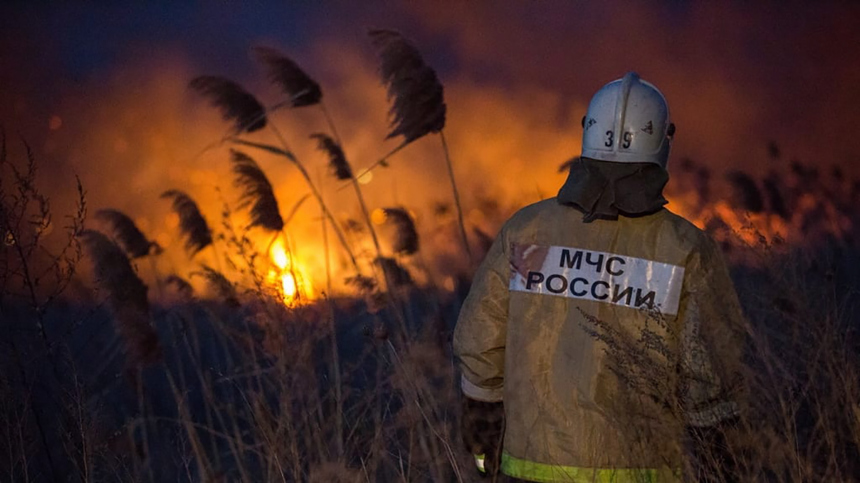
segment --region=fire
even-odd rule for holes
[[[290,301],[296,297],[298,290],[297,283],[294,276],[290,273],[285,273],[282,277],[282,288],[284,293],[284,297],[285,301]]]
[[[273,245],[271,251],[271,255],[272,261],[279,269],[283,270],[287,269],[290,262],[289,258],[284,248],[283,243],[279,237]]]
[[[269,283],[275,286],[281,292],[285,304],[294,305],[311,299],[313,295],[310,282],[306,272],[302,265],[287,248],[281,236],[277,236],[269,250],[269,256],[275,268],[270,270],[267,278]]]
[[[231,183],[227,147],[203,150],[224,136],[226,125],[206,103],[188,93],[187,81],[201,73],[183,58],[168,57],[122,68],[117,75],[123,82],[93,90],[81,105],[98,106],[81,110],[76,102],[58,106],[50,137],[56,159],[63,158],[82,172],[82,181],[92,199],[102,207],[112,207],[131,214],[144,233],[166,249],[159,263],[184,277],[198,269],[183,248],[178,218],[157,195],[167,189],[185,189],[197,202],[209,225],[219,232],[219,215],[229,206],[236,227],[248,223]],[[587,107],[588,96],[610,75],[605,73],[563,93],[527,85],[507,87],[450,76],[443,78],[450,117],[445,130],[460,190],[470,241],[479,244],[478,233],[491,238],[507,217],[520,207],[554,195],[566,177],[556,168],[579,151],[580,120]],[[388,102],[375,67],[355,51],[326,45],[317,48],[315,59],[337,59],[329,79],[349,79],[349,83],[326,83],[323,87],[348,158],[358,178],[384,256],[392,255],[384,208],[402,206],[417,220],[422,255],[403,263],[417,280],[437,280],[450,292],[467,264],[458,240],[457,221],[439,136],[430,134],[391,158],[389,165],[360,174],[395,146],[396,140],[386,140]],[[327,174],[326,157],[314,151],[306,135],[327,129],[321,112],[313,107],[282,111],[271,118],[310,173],[357,261],[357,265],[342,246],[334,226],[325,223],[316,199],[300,202],[310,191],[293,165],[270,153],[248,150],[271,181],[281,215],[289,218],[289,239],[279,237],[270,248],[268,236],[254,236],[254,249],[265,255],[264,279],[289,305],[315,298],[312,279],[339,295],[356,293],[345,281],[359,272],[371,274],[375,249],[353,188]],[[693,182],[677,182],[669,207],[704,229],[716,217],[730,228],[744,233],[746,243],[760,240],[758,232],[746,228],[751,224],[769,240],[779,237],[798,244],[806,241],[800,214],[785,220],[766,213],[749,216],[722,200],[719,188],[708,194],[693,188]],[[693,125],[679,137],[672,163],[683,155],[702,156],[707,168],[711,159],[742,159],[713,139],[743,138],[723,131],[713,135],[714,120],[706,132]],[[723,88],[710,96],[688,94],[678,85],[671,87],[671,104],[679,106],[678,119],[699,119],[708,106],[687,99],[715,98],[714,105],[724,101]],[[282,95],[251,76],[237,79],[269,106]],[[200,254],[211,267],[235,254],[218,241],[216,250]],[[799,212],[814,214],[820,197],[808,197],[797,204]],[[250,140],[271,143],[273,134],[265,130],[245,136]],[[312,74],[320,68],[306,56],[297,57]],[[829,217],[840,222],[830,230],[849,231],[848,221]],[[242,285],[243,275],[228,271],[224,275]],[[55,205],[71,203],[65,194]],[[712,165],[714,180],[722,173]],[[672,164],[672,177],[682,172]],[[738,130],[756,132],[745,124]],[[189,110],[190,98],[197,103]]]

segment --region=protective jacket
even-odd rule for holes
[[[479,401],[504,402],[506,420],[501,469],[507,475],[531,481],[616,482],[675,481],[681,478],[681,441],[685,426],[710,426],[735,415],[743,320],[738,300],[719,248],[706,234],[682,218],[661,207],[649,215],[583,222],[583,212],[553,198],[523,208],[504,224],[479,269],[459,317],[452,343],[462,371],[461,387],[466,396]]]

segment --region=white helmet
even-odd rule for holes
[[[671,141],[675,128],[669,119],[668,105],[662,93],[652,84],[642,80],[635,72],[629,72],[623,78],[608,83],[595,94],[589,105],[587,113],[583,120],[582,157],[605,161],[626,163],[643,162],[655,163],[666,170]]]

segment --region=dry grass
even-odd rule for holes
[[[200,273],[215,286],[215,301],[192,297],[187,283],[176,277],[169,281],[188,296],[153,311],[157,338],[149,327],[146,291],[120,247],[96,232],[82,233],[111,306],[120,306],[111,317],[126,347],[126,362],[150,360],[147,351],[134,349],[129,341],[160,345],[163,362],[119,380],[105,380],[89,352],[69,352],[71,362],[61,365],[52,403],[25,387],[19,375],[0,379],[2,471],[11,481],[53,479],[52,472],[83,481],[197,480],[258,481],[469,481],[474,475],[459,437],[457,376],[446,342],[439,340],[439,318],[450,328],[455,302],[430,289],[398,293],[395,306],[385,304],[373,315],[357,300],[335,300],[294,308],[285,307],[273,294],[246,286],[240,295],[233,283],[211,268]],[[749,319],[744,372],[748,393],[740,420],[721,435],[729,447],[730,461],[705,461],[701,481],[726,481],[715,468],[733,468],[744,481],[855,481],[860,430],[856,409],[860,397],[854,316],[850,303],[853,294],[838,287],[857,287],[857,274],[842,260],[859,255],[844,245],[837,251],[735,245],[735,250],[750,250],[760,261],[734,273]],[[660,407],[678,410],[682,405],[672,389],[673,367],[658,362],[675,359],[658,330],[661,321],[655,313],[654,329],[632,336],[591,318],[593,334],[608,345],[614,370],[633,391]],[[392,258],[379,265],[396,284],[412,284]],[[32,353],[23,334],[17,336],[19,352],[6,354],[4,365]],[[35,403],[40,408],[44,441],[26,407]],[[714,434],[691,433],[687,443],[707,447]],[[61,423],[46,423],[46,409],[60,407]],[[371,279],[363,283],[373,292],[377,283]],[[340,355],[335,364],[329,363],[334,350]],[[63,319],[67,314],[53,313],[48,318]]]

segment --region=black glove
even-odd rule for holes
[[[495,403],[478,401],[464,396],[463,401],[463,413],[461,423],[461,428],[463,440],[466,447],[475,458],[480,475],[490,477],[498,474],[504,428],[504,407],[502,402]],[[480,468],[483,462],[483,470]]]

